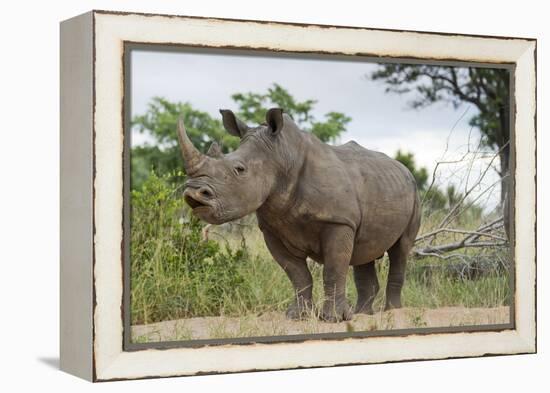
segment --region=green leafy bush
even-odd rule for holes
[[[191,316],[218,315],[225,302],[229,302],[238,297],[240,291],[245,291],[246,283],[238,267],[248,258],[246,247],[234,250],[227,245],[224,249],[216,242],[203,239],[202,232],[203,224],[190,213],[178,189],[166,176],[159,177],[152,172],[139,191],[132,191],[131,200],[131,311],[133,323],[146,323],[154,321]]]

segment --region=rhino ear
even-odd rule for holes
[[[247,125],[236,117],[232,111],[223,109],[220,109],[220,114],[221,112],[224,127],[231,135],[236,136],[242,138],[250,128]]]
[[[206,154],[210,157],[215,158],[219,158],[223,157],[223,154],[221,149],[219,145],[215,140],[210,146]]]
[[[283,127],[284,123],[283,114],[283,110],[280,108],[270,108],[266,114],[266,121],[273,135],[275,135],[279,133]]]

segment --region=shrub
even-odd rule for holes
[[[245,246],[233,251],[228,245],[223,249],[219,244],[202,238],[203,224],[191,214],[180,194],[178,187],[173,185],[168,176],[159,177],[152,173],[144,183],[140,190],[133,190],[131,196],[131,309],[132,323],[149,323],[154,321],[192,316],[217,315],[225,302],[238,296],[239,291],[244,291],[245,281],[239,269],[239,263],[248,258]]]

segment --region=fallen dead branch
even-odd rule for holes
[[[422,235],[416,239],[416,243],[432,241],[439,235],[445,233],[453,233],[463,235],[462,239],[452,242],[443,244],[435,245],[428,244],[423,247],[414,249],[413,254],[417,256],[435,256],[444,259],[448,259],[441,254],[464,248],[481,247],[500,247],[508,245],[507,239],[500,234],[497,230],[503,227],[503,217],[500,217],[490,222],[482,225],[473,231],[453,228],[440,228]]]

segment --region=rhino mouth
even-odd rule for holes
[[[186,202],[193,210],[198,208],[205,207],[210,207],[210,205],[206,203],[196,199],[188,195],[185,195],[184,198]]]

